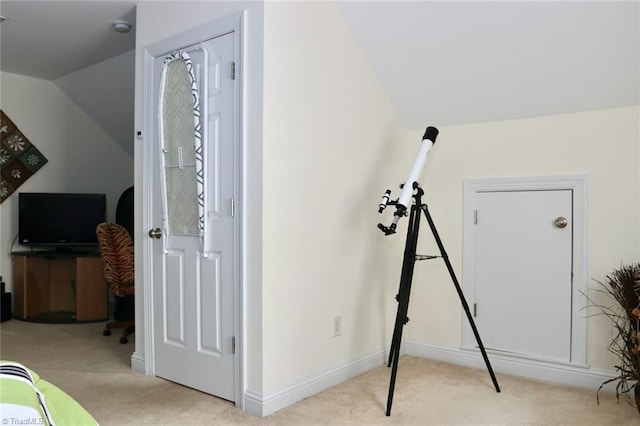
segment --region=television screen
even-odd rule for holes
[[[26,246],[38,246],[56,248],[72,248],[76,246],[88,246],[97,245],[96,228],[98,224],[106,221],[106,194],[52,193],[27,193],[21,192],[19,196],[19,244]]]

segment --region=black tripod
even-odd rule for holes
[[[422,203],[422,196],[425,192],[414,182],[415,193],[413,194],[414,202],[410,209],[409,221],[403,261],[399,291],[397,297],[398,307],[388,363],[389,368],[393,364],[389,389],[386,415],[390,416],[397,372],[403,328],[409,320],[407,316],[414,267],[417,260],[421,260],[437,258],[439,256],[430,256],[416,255],[420,221],[420,210],[424,213],[444,261],[446,265],[468,319],[497,393],[501,391],[476,327],[467,302],[462,291],[430,214],[427,205]],[[395,226],[388,228],[379,223],[379,228],[388,235],[395,232]],[[394,201],[387,204],[395,204]]]

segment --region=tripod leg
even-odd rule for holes
[[[392,367],[387,403],[386,415],[390,416],[391,409],[399,360],[403,330],[404,325],[409,321],[407,317],[411,286],[411,276],[413,272],[413,262],[410,267],[407,268],[408,271],[404,274],[401,287],[398,296],[398,307],[390,353],[389,358],[388,366]]]
[[[404,253],[400,282],[398,292],[396,296],[396,300],[398,304],[397,312],[387,366],[391,367],[396,352],[395,348],[400,346],[402,326],[407,322],[406,313],[401,313],[402,306],[400,302],[403,296],[403,292],[411,285],[411,279],[415,262],[415,249],[417,242],[417,231],[414,229],[417,216],[419,222],[419,213],[412,207],[410,214]]]
[[[399,359],[400,346],[399,345],[392,350],[393,358],[393,363],[388,394],[386,413],[386,416],[390,416],[393,399]],[[402,326],[399,330],[399,339],[401,339],[402,331]]]
[[[407,315],[407,310],[404,310],[401,302],[404,298],[404,294],[407,290],[406,276],[410,273],[405,271],[408,269],[406,258],[403,264],[401,281],[396,299],[398,304],[396,317],[394,325],[394,330],[391,343],[387,366],[391,367],[395,357],[399,356],[400,347],[401,343],[402,329],[408,320]]]
[[[394,326],[394,331],[391,343],[389,355],[388,360],[387,367],[391,367],[392,364],[396,355],[396,348],[399,349],[401,336],[401,332],[403,324],[401,320],[403,320],[400,311],[400,307],[399,305]],[[399,304],[400,297],[400,293],[396,297]]]
[[[408,307],[409,303],[412,279],[415,264],[417,243],[419,230],[420,215],[418,210],[420,205],[416,203],[411,209],[403,262],[402,269],[399,292],[397,296],[398,306],[394,330],[388,362],[388,366],[392,366],[392,370],[388,395],[386,416],[390,416],[390,413],[392,404],[400,352],[402,335],[404,325],[408,322]]]
[[[411,283],[411,279],[413,272],[413,264],[406,256],[403,262],[402,275],[398,293],[396,299],[398,303],[397,312],[389,356],[387,366],[391,367],[395,357],[399,354],[403,327],[408,321],[407,312],[408,314],[408,308],[403,301],[406,299],[407,306],[408,304],[409,295],[406,293],[410,292]]]
[[[464,310],[468,319],[477,342],[489,373],[497,393],[500,393],[500,388],[487,355],[474,321],[467,302],[462,291],[452,266],[449,260],[434,223],[428,210],[427,205],[422,205],[422,209],[426,217],[440,251],[456,289]]]

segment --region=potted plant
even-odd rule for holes
[[[597,395],[609,383],[616,382],[616,396],[618,400],[623,395],[634,398],[636,407],[640,414],[640,263],[620,267],[607,276],[605,282],[599,282],[602,287],[600,291],[606,295],[615,302],[614,306],[608,307],[600,304],[596,305],[604,315],[612,321],[613,329],[613,336],[608,349],[617,356],[619,363],[615,366],[616,376],[602,383],[598,390]]]

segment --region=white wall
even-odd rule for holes
[[[133,138],[134,110],[135,50],[131,50],[117,56],[64,76],[55,80],[54,83],[103,129],[116,142],[133,158],[134,150]]]
[[[22,186],[0,205],[0,273],[10,289],[12,288],[12,261],[9,252],[18,230],[18,192],[91,192],[107,194],[107,220],[115,220],[115,208],[121,192],[133,184],[133,160],[52,82],[8,73],[1,73],[2,94],[1,108],[25,135],[49,161],[25,182]],[[22,246],[14,245],[12,249],[17,250]]]
[[[625,263],[637,262],[640,258],[640,184],[640,148],[639,121],[640,107],[623,108],[517,120],[441,128],[436,148],[432,151],[422,179],[431,213],[459,278],[462,272],[462,179],[470,178],[559,175],[587,175],[589,180],[588,276],[590,289],[598,286],[594,280],[603,280],[606,274]],[[411,316],[412,320],[407,327],[407,339],[438,346],[457,348],[461,342],[462,313],[458,297],[442,261],[416,268],[416,279],[419,284],[413,286]],[[591,368],[613,371],[614,360],[607,352],[611,326],[602,318],[588,318],[587,360]],[[410,137],[418,141],[422,133],[416,130]],[[395,270],[387,279],[392,281],[397,278]]]
[[[327,2],[268,2],[265,7],[263,234],[263,303],[264,391],[267,395],[294,385],[305,378],[316,377],[364,356],[380,351],[388,342],[391,325],[387,312],[398,282],[391,283],[392,291],[382,280],[382,234],[377,228],[377,205],[389,181],[385,177],[397,162],[396,157],[404,149],[405,135],[398,116],[335,5]],[[333,338],[333,320],[336,315],[342,315],[342,336]]]

